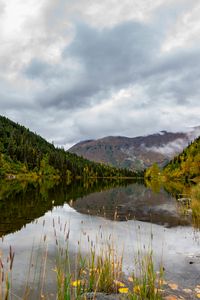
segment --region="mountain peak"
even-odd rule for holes
[[[200,130],[200,126],[196,126],[191,132],[170,132],[163,130],[157,133],[143,136],[132,137],[118,136],[108,136],[94,140],[89,140],[80,142],[68,150],[71,152],[80,155],[92,161],[101,162],[118,167],[123,167],[133,169],[143,169],[150,166],[155,162],[162,166],[168,161],[181,152],[197,135]]]

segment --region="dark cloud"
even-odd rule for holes
[[[104,29],[100,30],[91,27],[83,23],[78,23],[74,40],[63,52],[63,60],[62,64],[56,65],[51,65],[37,59],[33,59],[24,71],[25,75],[32,79],[46,81],[49,83],[45,93],[49,96],[45,101],[40,95],[40,101],[43,106],[53,106],[65,108],[70,108],[92,104],[96,101],[98,102],[112,91],[133,83],[139,79],[150,64],[153,56],[155,56],[160,45],[160,36],[157,36],[150,27],[134,22],[127,22],[109,29]],[[81,67],[75,70],[65,63],[69,59]],[[49,86],[53,81],[53,88]]]
[[[200,89],[199,81],[200,75],[200,52],[196,49],[191,49],[188,51],[183,50],[181,51],[176,51],[175,53],[165,54],[158,59],[160,60],[155,60],[155,63],[145,74],[143,82],[144,86],[147,88],[147,92],[151,99],[164,99],[168,99],[170,104],[172,101],[174,105],[183,105],[190,104],[192,98],[200,94]]]
[[[31,79],[45,79],[51,76],[51,78],[54,73],[55,72],[51,66],[45,62],[41,60],[35,58],[33,59],[32,59],[29,65],[25,68],[24,72],[25,76],[26,76]]]
[[[73,42],[63,50],[63,59],[62,64],[52,65],[34,58],[25,70],[25,74],[30,78],[37,80],[42,80],[48,83],[43,93],[39,95],[39,101],[42,107],[54,107],[71,110],[92,105],[101,101],[108,97],[112,91],[118,90],[137,83],[143,85],[146,90],[149,94],[150,101],[155,102],[151,99],[168,99],[183,104],[187,102],[198,87],[199,60],[200,56],[199,51],[193,49],[178,51],[169,54],[159,53],[163,40],[164,33],[160,31],[155,30],[155,25],[144,24],[133,22],[127,22],[111,28],[97,29],[83,23],[76,24],[76,32]],[[74,69],[65,62],[71,60],[81,67]],[[193,89],[189,88],[193,85]]]
[[[100,89],[105,89],[120,86],[134,82],[144,68],[148,66],[153,55],[156,55],[156,49],[158,49],[160,41],[160,37],[155,34],[151,28],[140,23],[131,22],[127,22],[117,26],[100,30],[90,27],[83,23],[76,25],[76,35],[72,44],[64,51],[63,56],[66,57],[69,55],[76,58],[83,64],[88,80],[89,81],[96,84]]]
[[[158,42],[161,36],[156,36],[151,28],[140,23],[131,22],[127,22],[114,27],[98,30],[81,23],[76,26],[76,35],[72,44],[64,52],[64,57],[71,56],[75,56],[85,67],[87,73],[91,75],[91,79],[95,79],[100,83],[116,84],[120,83],[129,82],[132,80],[132,76],[148,63],[153,53],[155,54],[158,47]]]

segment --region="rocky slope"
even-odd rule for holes
[[[131,138],[119,136],[110,136],[95,140],[89,140],[81,142],[73,146],[69,151],[76,154],[93,161],[110,164],[114,166],[140,170],[150,166],[156,161],[161,166],[165,165],[168,161],[178,154],[196,137],[200,134],[200,127],[197,127],[188,132],[179,132],[175,133],[164,131],[162,131],[156,134]]]

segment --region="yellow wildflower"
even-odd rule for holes
[[[123,294],[127,294],[129,291],[130,290],[126,287],[121,287],[123,288],[119,288],[118,292],[119,290],[119,293]]]
[[[80,286],[81,284],[81,280],[74,280],[76,281],[72,281],[71,285],[74,287]]]

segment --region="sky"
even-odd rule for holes
[[[116,135],[133,137],[158,132],[162,130],[177,131],[200,125],[200,1],[194,0],[81,0],[0,0],[0,114],[5,116],[29,128],[56,145],[68,148],[79,141]]]

